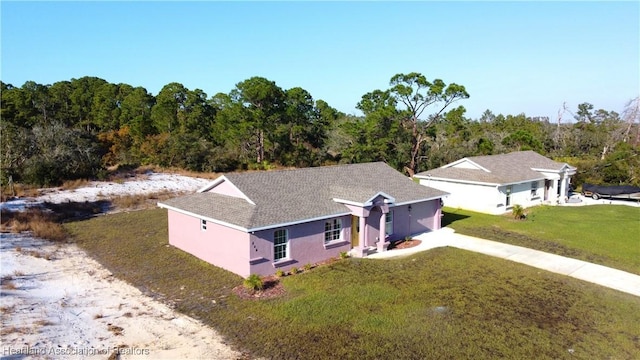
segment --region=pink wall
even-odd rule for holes
[[[320,262],[332,257],[338,257],[340,253],[351,250],[351,215],[340,217],[342,221],[342,243],[324,245],[324,236],[325,220],[287,226],[289,241],[289,259],[275,264],[273,260],[274,256],[273,242],[274,232],[279,228],[259,231],[252,234],[208,222],[206,231],[201,230],[200,219],[168,210],[170,244],[214,265],[246,277],[251,274],[270,275],[279,270],[288,271],[293,267],[301,268],[305,265]],[[403,239],[409,235],[440,228],[440,203],[437,199],[427,202],[411,204],[411,212],[408,205],[388,208],[394,213],[393,232],[389,240],[393,241]],[[379,236],[380,208],[372,209],[366,223],[369,238],[368,245],[375,246],[375,238]]]
[[[201,230],[201,219],[168,210],[168,218],[169,240],[170,244],[197,257],[214,265],[235,273],[245,278],[250,274],[249,257],[249,234],[227,227],[208,222],[206,231]]]
[[[246,196],[239,191],[236,187],[232,185],[230,181],[224,180],[213,188],[207,191],[210,192],[225,195],[235,197],[240,197],[244,198]]]
[[[379,237],[380,218],[382,213],[378,207],[374,207],[376,208],[371,209],[370,213],[366,220],[367,232],[368,239],[366,244],[369,246],[376,246],[376,238],[380,238]]]
[[[441,223],[439,199],[426,202],[411,204],[411,211],[408,210],[409,205],[405,205],[394,207],[390,207],[389,211],[393,212],[394,219],[393,224],[393,233],[388,240],[392,241],[401,240],[408,236],[418,233],[432,230],[436,230],[440,228]],[[377,214],[371,221],[377,228]]]
[[[334,245],[325,246],[324,239],[325,220],[316,221],[284,227],[288,230],[290,259],[277,264],[273,264],[273,240],[274,232],[280,228],[259,231],[251,236],[251,256],[254,260],[251,266],[251,272],[263,275],[273,274],[276,270],[280,269],[286,272],[293,267],[302,268],[307,264],[312,264],[323,261],[332,257],[338,257],[341,252],[346,252],[350,250],[350,236],[351,216],[340,217],[342,224],[342,237],[344,241]]]

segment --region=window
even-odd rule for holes
[[[539,182],[535,181],[531,183],[531,198],[533,198],[537,196],[538,183]]]
[[[510,185],[506,187],[506,205],[507,207],[511,205],[511,198],[512,186]]]
[[[207,223],[206,220],[201,220],[201,229],[202,231],[206,231],[207,227]]]
[[[277,261],[288,258],[288,234],[286,229],[281,229],[274,232],[274,261],[278,262]]]
[[[325,243],[327,243],[338,240],[341,240],[341,219],[333,219],[325,222]]]
[[[390,210],[389,212],[385,214],[385,225],[386,235],[390,235],[393,234],[393,214]]]

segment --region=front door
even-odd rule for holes
[[[352,248],[354,248],[358,247],[359,243],[359,217],[354,215],[352,215],[351,220],[352,218],[351,229],[351,242]]]

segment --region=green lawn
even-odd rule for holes
[[[640,208],[620,205],[595,205],[576,207],[542,206],[526,209],[528,216],[525,221],[517,221],[508,215],[500,216],[489,215],[449,208],[444,208],[443,226],[449,226],[459,233],[514,244],[584,260],[634,273],[640,274]]]
[[[640,352],[640,298],[570,278],[500,259],[451,248],[434,249],[411,257],[393,260],[345,259],[282,279],[286,292],[283,297],[269,300],[243,300],[234,295],[230,289],[243,283],[240,277],[205,263],[167,244],[166,211],[159,209],[105,216],[64,225],[77,243],[119,277],[217,329],[235,346],[255,357],[282,359],[491,359],[499,358],[578,359],[607,358],[632,359]]]

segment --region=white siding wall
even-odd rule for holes
[[[444,191],[449,192],[451,195],[443,199],[444,205],[448,207],[457,208],[492,214],[501,214],[511,211],[513,205],[517,204],[526,207],[538,205],[542,203],[544,192],[544,181],[537,181],[537,196],[531,197],[531,182],[512,185],[510,206],[506,207],[506,186],[497,187],[493,185],[470,184],[436,180],[432,179],[420,179],[420,184]]]
[[[469,210],[493,214],[498,211],[497,206],[499,199],[499,194],[495,186],[487,185],[482,185],[459,183],[435,180],[420,179],[420,184],[447,192],[451,194],[443,199],[444,206]]]
[[[531,190],[531,186],[532,182],[528,182],[519,184],[514,184],[512,185],[510,206],[505,206],[506,198],[507,186],[499,186],[500,196],[499,209],[498,213],[510,212],[514,204],[520,205],[526,208],[529,207],[541,204],[544,194],[544,181],[537,181],[537,190],[536,195],[532,197]]]

